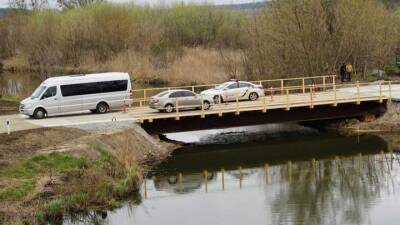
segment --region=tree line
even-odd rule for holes
[[[264,8],[255,10],[235,10],[207,5],[193,5],[179,4],[171,6],[139,6],[131,4],[114,4],[104,3],[100,0],[58,0],[59,9],[43,8],[44,0],[14,0],[12,5],[16,9],[6,16],[0,18],[0,59],[7,68],[30,70],[46,74],[63,71],[67,68],[100,70],[112,69],[127,70],[149,64],[152,69],[134,70],[138,73],[146,73],[150,77],[155,73],[173,73],[170,66],[186,57],[185,63],[195,63],[187,55],[190,49],[201,49],[203,60],[210,51],[210,63],[217,62],[229,76],[250,79],[260,79],[280,77],[321,75],[336,72],[338,66],[344,62],[352,63],[359,74],[366,74],[372,69],[394,63],[396,49],[399,44],[400,15],[393,1],[380,2],[373,0],[274,0]]]

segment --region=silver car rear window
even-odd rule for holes
[[[162,97],[166,95],[166,94],[170,92],[168,91],[164,91],[156,95],[158,97]]]

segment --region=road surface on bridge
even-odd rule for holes
[[[224,103],[214,105],[211,109],[206,111],[198,110],[188,110],[170,113],[161,113],[148,107],[136,107],[130,110],[130,115],[131,115],[137,118],[142,122],[146,120],[150,122],[156,119],[176,118],[192,116],[205,116],[213,114],[235,113],[240,114],[240,112],[253,111],[261,110],[265,112],[266,111],[276,109],[282,109],[289,110],[295,107],[308,107],[312,108],[319,105],[332,105],[350,103],[360,103],[368,101],[381,101],[389,99],[389,87],[382,86],[380,91],[379,85],[372,85],[370,86],[360,87],[358,92],[355,88],[350,88],[338,89],[337,91],[329,90],[312,93],[302,93],[294,94],[269,96],[263,97],[256,101],[245,101]],[[392,85],[391,90],[393,96],[394,93],[399,100],[400,98],[400,85]]]

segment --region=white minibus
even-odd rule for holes
[[[96,113],[105,113],[111,109],[120,108],[132,103],[132,97],[130,77],[128,73],[108,73],[90,74],[53,77],[46,80],[35,90],[31,96],[23,100],[20,105],[20,113],[39,119],[45,118],[50,115],[54,115],[89,110]]]

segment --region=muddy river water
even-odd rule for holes
[[[289,125],[289,129],[279,129],[280,125],[253,133],[230,132],[223,134],[212,134],[201,139],[201,144],[177,150],[171,158],[156,168],[147,178],[143,185],[140,200],[126,204],[122,207],[106,213],[92,213],[84,215],[74,215],[64,220],[65,225],[95,224],[122,225],[138,224],[143,225],[174,225],[178,224],[195,225],[214,224],[218,225],[269,224],[273,225],[280,224],[324,224],[328,225],[357,224],[398,225],[400,220],[400,194],[400,163],[395,140],[399,137],[393,136],[385,138],[369,135],[343,136],[328,132],[319,132],[311,129],[301,128],[294,129],[295,125]]]

